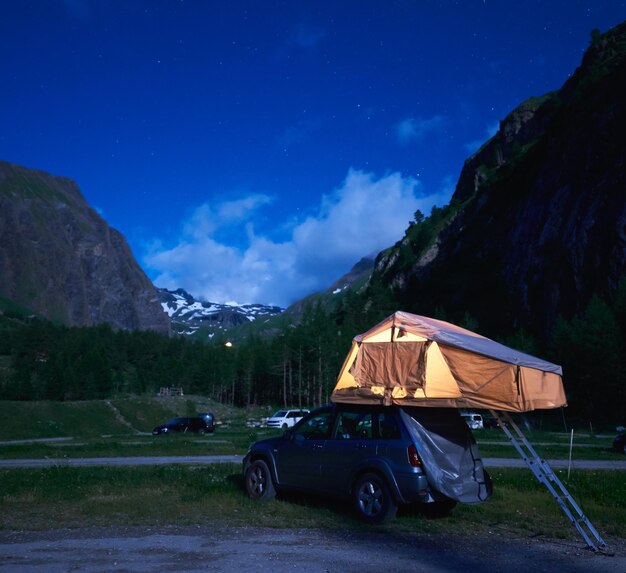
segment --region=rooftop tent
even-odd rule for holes
[[[443,321],[403,312],[396,312],[368,331],[355,337],[350,351],[340,372],[332,397],[332,402],[436,407],[475,408],[517,412],[566,406],[561,367],[510,348],[470,331]]]
[[[413,406],[440,407],[444,409],[472,407],[491,410],[499,425],[535,476],[548,490],[591,549],[605,548],[606,544],[546,461],[541,459],[508,413],[566,406],[561,367],[507,347],[470,331],[442,321],[403,312],[396,312],[368,331],[355,337],[352,346],[340,372],[332,397],[332,402]],[[473,441],[460,442],[452,429],[452,418],[434,428],[432,422],[444,422],[441,414],[417,408],[402,408],[402,412],[412,419],[411,429],[419,435],[420,456],[427,456],[426,472],[430,483],[440,492],[452,499],[469,503],[484,500],[490,493],[480,457]],[[423,417],[419,411],[436,415]]]

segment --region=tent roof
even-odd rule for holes
[[[471,407],[511,411],[527,411],[539,408],[556,408],[566,404],[562,381],[562,370],[560,366],[512,349],[480,335],[447,322],[403,312],[396,312],[368,331],[355,337],[338,378],[332,397],[334,402],[391,404],[421,406]]]
[[[447,322],[401,311],[397,311],[367,332],[356,336],[353,341],[360,342],[369,338],[374,334],[392,327],[406,331],[447,346],[463,349],[508,363],[555,373],[562,375],[562,367],[513,349],[473,332]]]

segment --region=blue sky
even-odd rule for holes
[[[448,203],[465,159],[496,131],[499,121],[523,100],[559,88],[578,65],[594,28],[605,31],[626,19],[625,1],[370,1],[366,0],[308,1],[6,0],[0,22],[0,159],[75,179],[89,203],[126,236],[140,265],[159,287],[182,288],[206,300],[288,304],[329,285],[363,256],[378,252],[401,238],[415,210]]]

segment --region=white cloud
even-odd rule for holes
[[[396,135],[399,143],[406,144],[412,141],[423,139],[427,133],[435,130],[445,123],[442,116],[436,115],[429,118],[411,117],[405,119],[396,124],[395,129]]]
[[[182,287],[198,297],[214,302],[236,301],[240,303],[257,302],[285,306],[315,291],[326,288],[362,257],[386,248],[400,239],[417,209],[428,213],[433,205],[445,199],[441,194],[418,197],[419,184],[415,179],[402,177],[398,172],[377,179],[371,174],[351,169],[340,188],[323,197],[315,213],[294,225],[288,240],[281,242],[255,234],[253,219],[259,210],[270,202],[264,195],[252,195],[235,202],[200,206],[183,226],[182,236],[175,246],[166,249],[158,240],[144,257],[144,262],[150,270],[156,285],[172,289]],[[224,244],[215,238],[216,231],[226,227],[246,237],[246,244],[242,247]],[[247,206],[239,211],[234,206]],[[275,227],[285,226],[280,221]]]

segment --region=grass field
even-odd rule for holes
[[[267,503],[250,501],[244,493],[240,467],[227,464],[205,467],[169,466],[126,468],[77,468],[59,467],[37,470],[0,470],[0,480],[3,485],[0,500],[0,529],[34,530],[64,527],[71,528],[102,525],[188,525],[217,523],[230,526],[299,527],[357,529],[364,527],[354,518],[349,503],[315,497],[291,495]],[[381,527],[391,531],[516,534],[571,539],[577,535],[554,501],[528,471],[507,469],[494,472],[494,496],[481,505],[458,505],[450,516],[442,519],[429,519],[415,509],[400,511],[396,520]],[[602,535],[626,537],[626,484],[622,472],[578,472],[565,484]]]
[[[143,397],[133,396],[106,401],[60,402],[18,402],[0,401],[0,419],[9,421],[0,427],[0,459],[21,458],[43,458],[180,455],[244,454],[252,441],[280,433],[266,428],[246,428],[246,419],[268,417],[276,409],[272,407],[238,408],[213,403],[199,396],[169,398]],[[199,411],[212,411],[220,423],[215,433],[203,436],[174,435],[153,437],[150,433],[153,427],[175,416],[194,414]],[[596,436],[587,430],[574,434],[573,459],[610,460],[624,459],[621,455],[611,451],[612,434]],[[547,432],[530,428],[525,431],[541,456],[550,459],[568,458],[570,436],[563,432]],[[484,457],[518,457],[502,431],[494,429],[473,431]],[[10,443],[16,441],[42,440],[51,438],[64,438],[58,441],[23,443]]]
[[[243,491],[240,467],[227,464],[211,466],[95,467],[73,468],[61,465],[44,469],[0,470],[0,529],[30,530],[99,525],[191,525],[213,523],[232,526],[315,527],[359,530],[363,525],[354,519],[349,503],[306,496],[287,496],[270,503],[251,503]],[[159,399],[152,397],[130,397],[109,401],[64,403],[44,402],[0,402],[0,416],[9,422],[0,427],[0,458],[49,458],[129,456],[243,454],[255,440],[281,433],[275,430],[246,427],[246,420],[271,415],[273,408],[240,409],[205,402],[197,397]],[[396,520],[382,528],[393,531],[536,535],[554,538],[576,538],[576,532],[553,499],[527,469],[493,469],[494,493],[492,500],[476,506],[459,505],[448,518],[432,520],[415,510],[401,510]],[[602,535],[626,537],[626,482],[623,472],[577,470],[568,480],[560,473],[561,479]],[[197,411],[213,411],[220,423],[213,435],[152,436],[149,430],[173,416],[191,414]],[[622,455],[610,452],[611,435],[599,436],[582,432],[574,437],[573,459],[623,459]],[[544,458],[568,458],[570,435],[529,430],[527,435]],[[484,457],[517,457],[502,431],[474,431]],[[44,438],[65,438],[59,441],[32,441]]]

